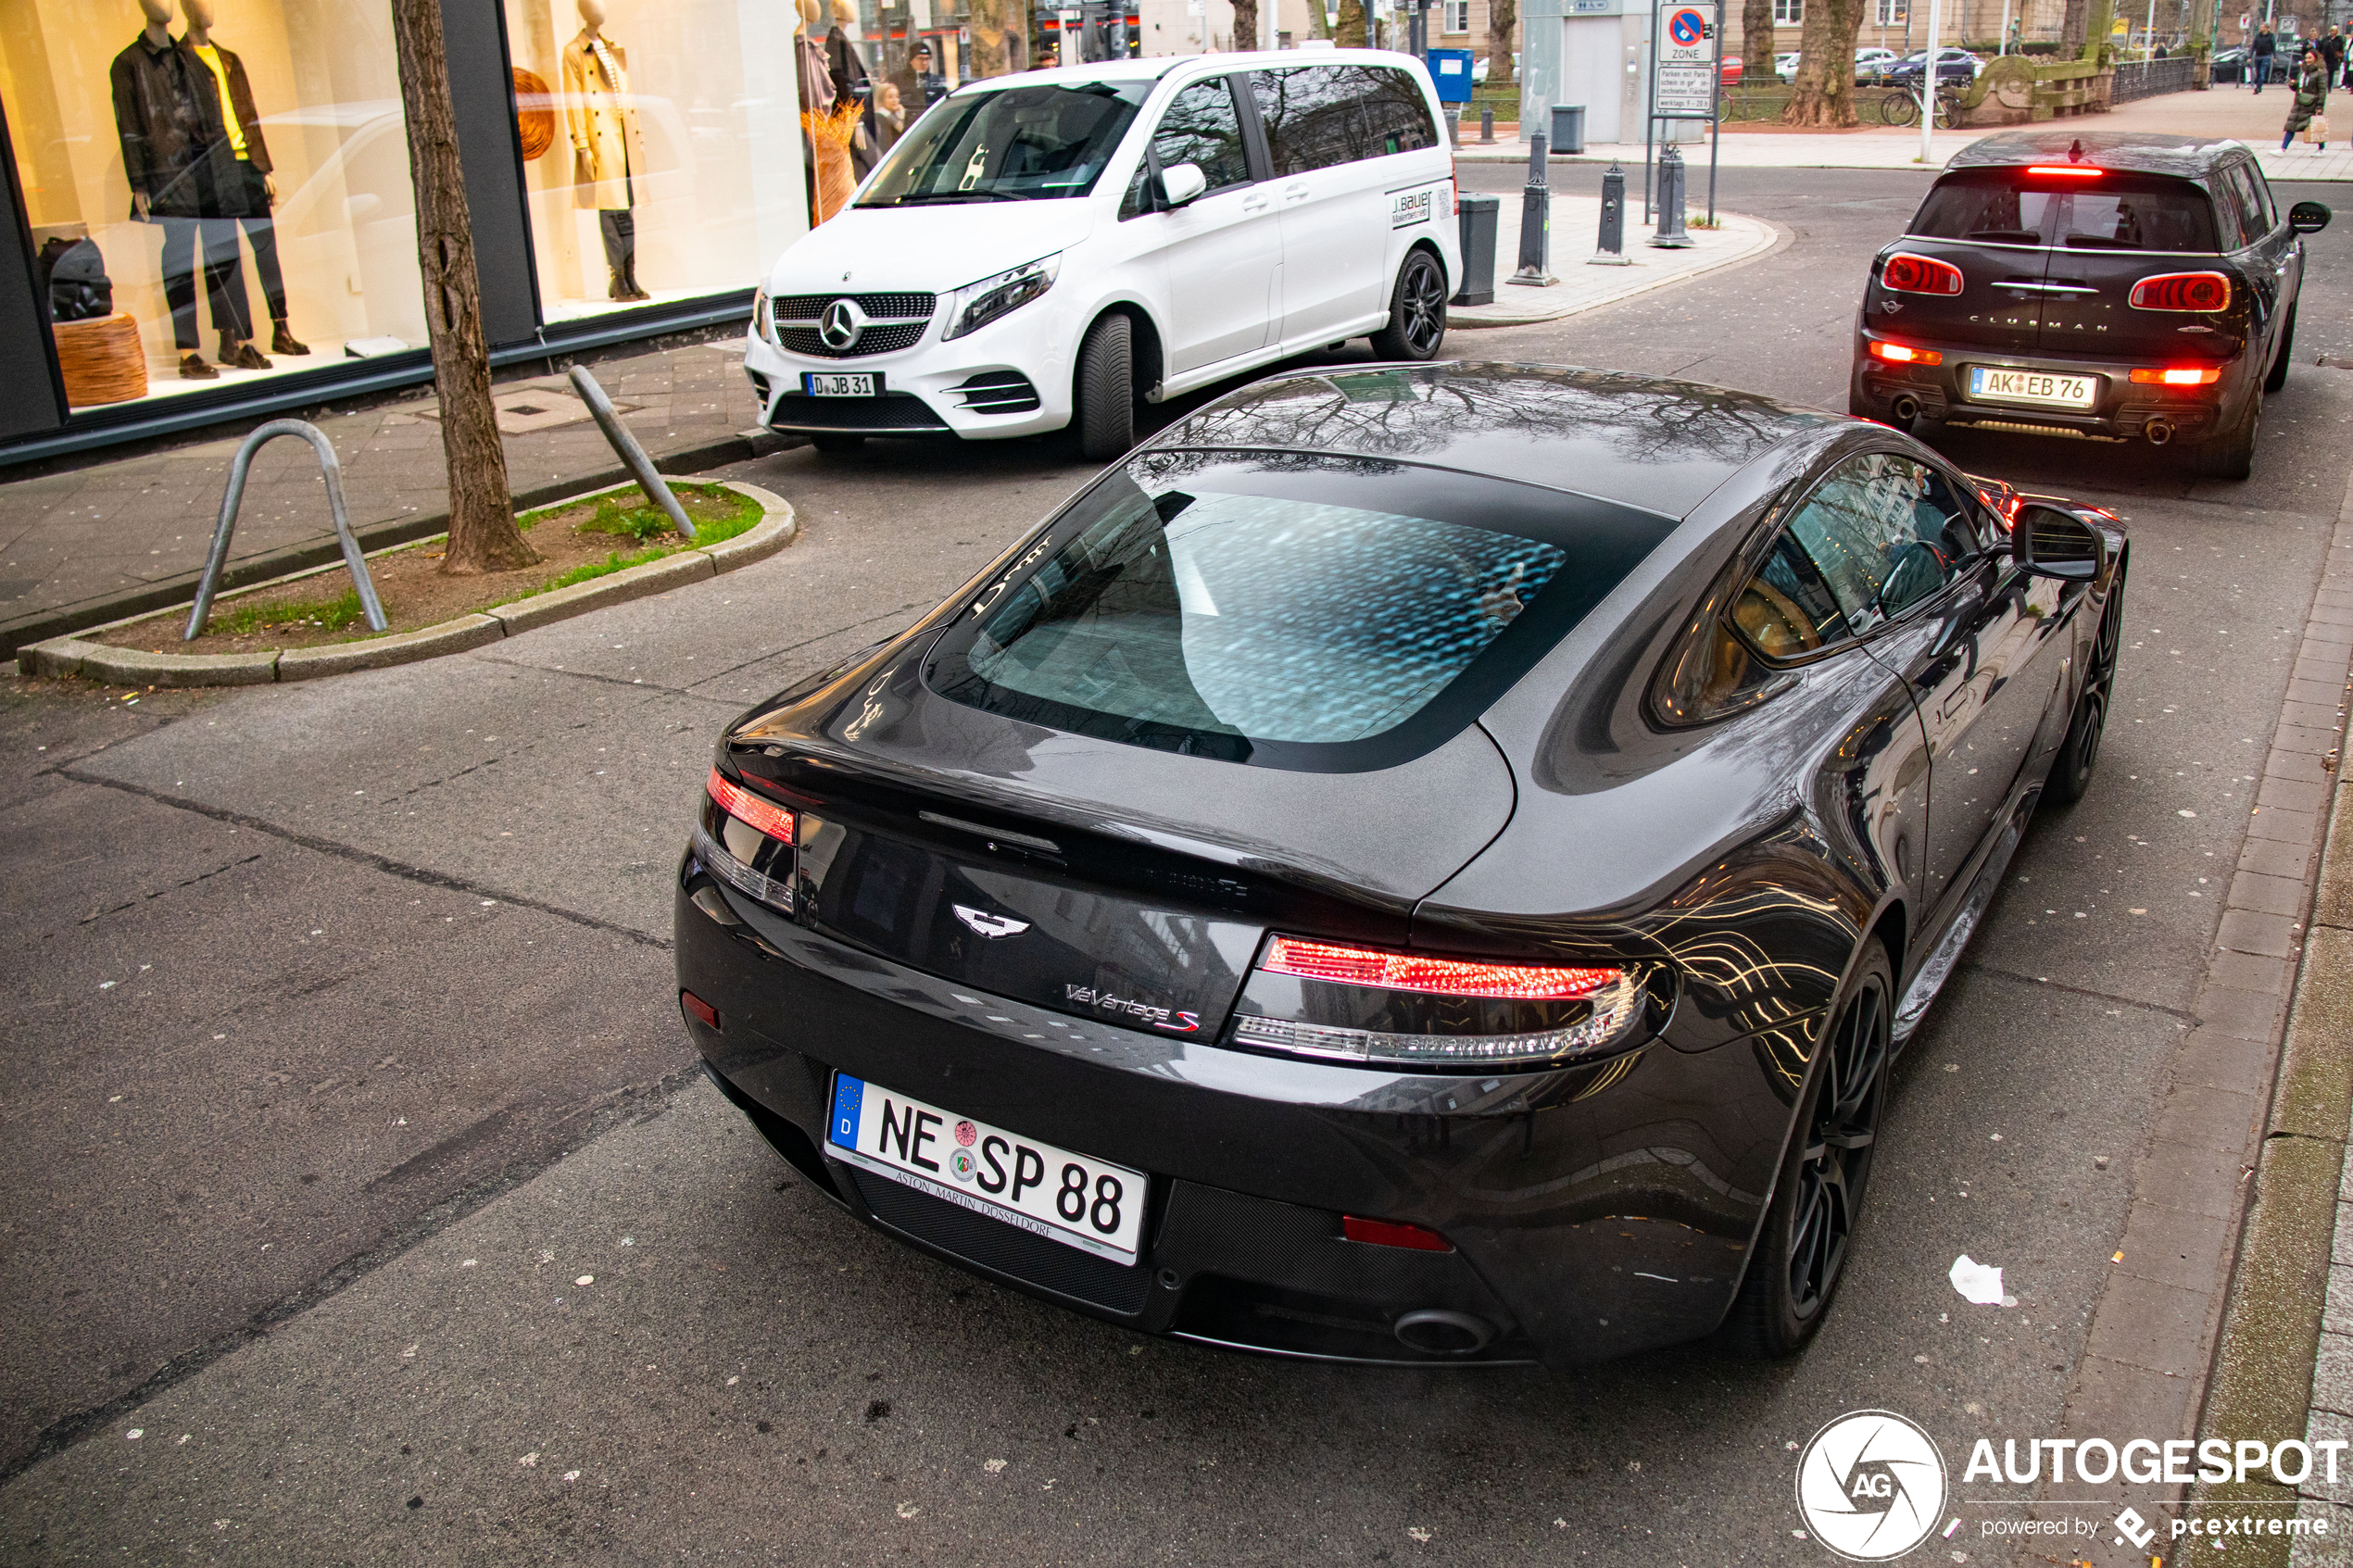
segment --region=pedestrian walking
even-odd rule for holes
[[[2259,96],[2269,77],[2277,44],[2275,37],[2267,25],[2258,31],[2250,47],[2250,56],[2255,94]]]
[[[2353,85],[2353,20],[2340,22],[2338,31],[2330,37],[2327,46],[2333,46],[2334,52],[2329,56],[2333,62],[2335,81],[2340,85]]]
[[[2328,132],[2325,109],[2331,81],[2324,59],[2318,49],[2308,46],[2300,58],[2295,83],[2295,98],[2285,123],[2281,146],[2284,153],[2296,134],[2308,132],[2317,150],[2324,152]]]

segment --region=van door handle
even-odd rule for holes
[[[1283,199],[1286,205],[1296,203],[1307,199],[1311,193],[1309,188],[1302,182],[1286,187],[1283,192]]]
[[[1245,196],[1240,208],[1246,214],[1262,212],[1267,209],[1271,204],[1265,195]]]

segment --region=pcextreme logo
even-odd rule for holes
[[[1920,1543],[1936,1525],[1947,1496],[1947,1477],[1941,1452],[1924,1429],[1890,1411],[1863,1411],[1838,1417],[1818,1431],[1800,1455],[1795,1486],[1797,1507],[1814,1539],[1841,1557],[1873,1563],[1900,1557]]]

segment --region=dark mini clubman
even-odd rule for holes
[[[2193,470],[2212,478],[2243,479],[2250,472],[2263,396],[2285,384],[2305,257],[2301,235],[2326,226],[2329,208],[2306,201],[2283,213],[2248,148],[2239,142],[2143,133],[2038,131],[1986,137],[1955,156],[1903,235],[1875,257],[1857,323],[1850,411],[1906,428],[1921,420],[2045,434],[2068,433],[2182,443]]]
[[[1116,465],[916,625],[756,707],[722,737],[674,905],[680,1000],[713,1076],[819,1190],[912,1244],[1028,1291],[1137,1329],[1280,1353],[1382,1361],[1590,1360],[1727,1330],[1752,1351],[1793,1353],[1817,1330],[1844,1269],[1879,1136],[1891,1061],[1955,965],[2039,798],[2075,799],[2090,781],[2115,668],[2128,542],[2112,517],[1972,481],[1892,429],[1694,384],[1540,366],[1451,365],[1337,371],[1267,381],[1195,412]]]

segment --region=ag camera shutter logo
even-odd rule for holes
[[[1931,1533],[1943,1511],[1947,1496],[1946,1470],[1939,1449],[1924,1430],[1902,1416],[1884,1411],[1863,1411],[1839,1417],[1819,1429],[1801,1453],[1795,1483],[1797,1507],[1814,1539],[1843,1558],[1857,1562],[1882,1562],[1906,1554]]]

